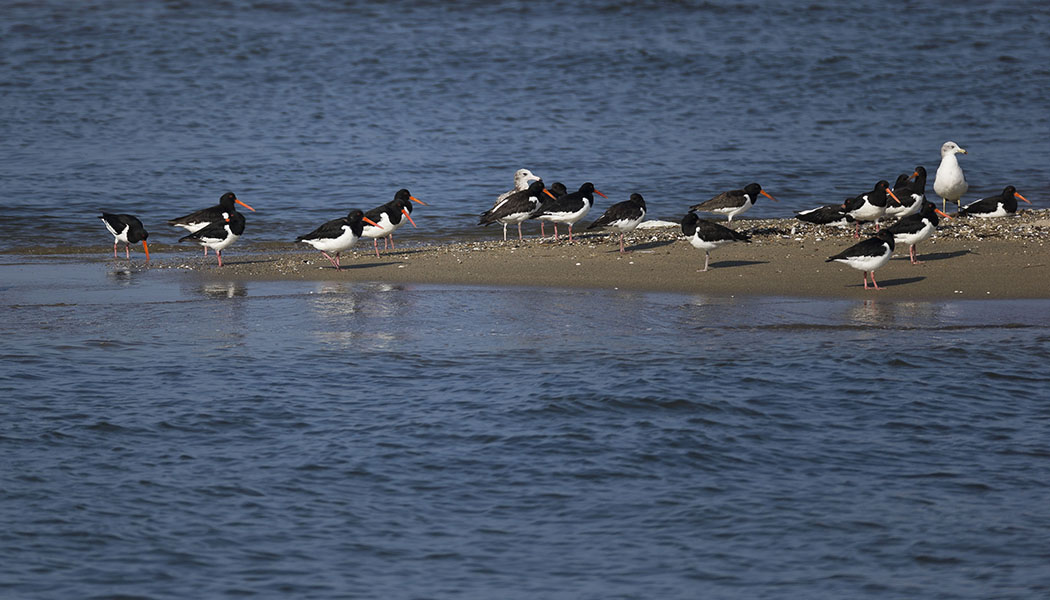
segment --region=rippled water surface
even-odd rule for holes
[[[0,344],[0,520],[0,595],[12,597],[260,597],[841,598],[1034,598],[1050,591],[1047,540],[1050,533],[1050,409],[1047,405],[1050,307],[1045,301],[936,302],[818,301],[603,292],[366,284],[206,282],[172,272],[111,270],[110,265],[2,265]]]
[[[1046,301],[906,302],[714,297],[626,292],[240,281],[162,270],[124,269],[106,261],[110,237],[95,217],[100,209],[138,214],[158,245],[178,238],[163,221],[212,203],[228,188],[253,205],[246,235],[230,252],[291,239],[327,219],[384,202],[401,186],[430,203],[413,213],[420,229],[398,232],[410,243],[499,235],[474,224],[520,166],[573,186],[590,179],[615,203],[640,190],[656,218],[676,218],[694,202],[756,179],[782,201],[760,203],[748,216],[779,216],[865,190],[919,164],[935,169],[941,142],[953,138],[971,152],[961,159],[975,198],[1012,183],[1037,206],[1046,207],[1050,7],[1034,1],[932,4],[747,2],[232,2],[6,2],[0,24],[0,295],[0,598],[859,598],[1034,598],[1050,596],[1050,374],[1050,305]],[[78,256],[98,250],[100,262],[26,259],[54,246]]]
[[[1041,0],[948,3],[646,2],[272,2],[7,2],[0,29],[0,249],[60,245],[105,245],[107,233],[94,218],[100,209],[138,214],[152,233],[151,242],[174,242],[178,236],[164,221],[212,204],[230,189],[254,207],[241,248],[259,242],[289,241],[323,221],[388,201],[401,186],[431,205],[417,209],[419,229],[401,233],[416,242],[498,235],[475,222],[520,166],[574,188],[588,179],[609,196],[597,209],[641,191],[654,218],[678,219],[691,204],[755,180],[781,201],[762,200],[747,216],[780,216],[857,194],[920,164],[934,172],[942,142],[953,138],[971,153],[961,159],[975,200],[1012,184],[1038,206],[1046,207],[1050,184],[1045,164],[1050,126],[1049,5]]]

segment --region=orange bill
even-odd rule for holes
[[[542,191],[551,198],[554,199],[558,199],[546,188]]]
[[[947,214],[948,213],[943,212],[939,209],[934,208],[934,211],[939,215],[946,218],[950,219],[954,218]]]
[[[1014,195],[1017,198],[1024,201],[1025,202],[1031,204],[1031,202],[1029,201],[1019,193],[1015,192]]]
[[[902,204],[895,194],[893,192],[891,189],[887,188],[886,191],[888,195],[894,199],[899,205]]]
[[[402,213],[407,217],[409,221],[413,226],[413,227],[417,227],[413,220],[412,219],[409,212],[406,209],[402,209]]]
[[[146,258],[147,262],[151,261],[150,260],[148,248],[146,240],[142,241]]]
[[[235,199],[234,202],[243,206],[254,212],[256,210],[255,209],[238,199]]]
[[[409,195],[410,200],[414,201],[422,205],[426,206],[427,204],[424,202],[415,197],[410,195],[410,197]]]
[[[379,227],[379,225],[369,218],[367,217],[362,217],[362,221],[376,227]]]
[[[594,189],[594,193],[595,193],[602,197],[607,199],[607,196],[598,190],[596,189]]]
[[[778,202],[779,201],[764,190],[760,190],[760,194],[774,201],[774,202]]]

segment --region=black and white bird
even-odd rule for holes
[[[1018,206],[1017,200],[1019,199],[1027,203],[1032,204],[1026,198],[1016,191],[1013,185],[1005,187],[1000,195],[984,198],[967,205],[958,211],[958,216],[972,216],[985,218],[1002,217],[1016,214]]]
[[[874,271],[887,263],[890,259],[893,253],[895,243],[893,234],[886,230],[881,230],[873,237],[864,240],[827,259],[826,262],[838,261],[863,272],[864,284],[864,290],[868,289],[868,275],[871,274],[871,281],[875,290],[880,290],[874,278]]]
[[[832,204],[797,212],[795,218],[800,221],[817,225],[828,225],[840,227],[847,227],[853,224],[855,220],[852,216],[847,213],[841,204]]]
[[[542,180],[535,180],[524,190],[511,193],[503,202],[499,203],[493,208],[481,215],[478,225],[488,225],[495,222],[503,224],[503,233],[504,241],[507,241],[507,228],[509,224],[517,224],[519,240],[523,240],[521,224],[531,216],[540,206],[544,197],[555,199],[554,195],[544,187]]]
[[[376,224],[365,216],[362,210],[353,209],[348,212],[347,216],[326,222],[310,233],[297,237],[295,242],[305,242],[321,252],[324,256],[330,260],[337,270],[341,270],[340,261],[340,253],[351,248],[360,239],[365,222],[374,225]],[[329,253],[334,253],[334,259]]]
[[[512,190],[501,193],[493,204],[493,208],[495,208],[509,197],[513,193],[527,190],[532,182],[540,180],[541,178],[533,174],[530,170],[522,168],[515,172],[514,177],[514,186]]]
[[[147,263],[150,259],[147,243],[148,233],[139,219],[133,215],[102,212],[100,219],[114,238],[114,244],[113,248],[114,258],[117,258],[117,245],[119,241],[125,244],[126,257],[130,259],[129,247],[131,243],[142,242]]]
[[[181,227],[192,233],[197,231],[212,223],[224,220],[224,214],[229,214],[235,211],[235,204],[239,204],[254,212],[256,210],[242,201],[232,192],[226,192],[220,198],[218,205],[202,209],[179,218],[173,219],[166,222],[172,226]],[[206,257],[208,246],[204,246],[204,253]]]
[[[580,186],[578,191],[566,194],[541,206],[530,218],[568,225],[570,244],[573,240],[572,226],[589,212],[594,203],[594,194],[607,198],[604,194],[595,188],[591,182],[586,182]],[[557,239],[557,230],[555,230],[555,239]]]
[[[561,181],[556,181],[550,185],[548,189],[553,198],[554,199],[544,198],[537,212],[552,204],[554,200],[568,193],[567,187]],[[540,220],[541,230],[541,238],[546,237],[545,232],[545,221]],[[557,223],[554,223],[555,237],[557,237]]]
[[[903,218],[919,212],[925,199],[925,189],[927,174],[925,168],[920,165],[916,167],[911,175],[904,174],[900,175],[892,188],[893,193],[900,203],[887,203],[886,217]]]
[[[417,227],[410,215],[412,208],[411,202],[415,202],[425,206],[427,204],[411,195],[407,189],[401,189],[396,192],[393,200],[368,211],[364,215],[377,225],[365,225],[361,236],[373,239],[376,256],[379,257],[377,238],[384,238],[384,250],[388,247],[394,249],[392,233],[407,220],[413,227]]]
[[[624,234],[634,230],[644,219],[646,212],[646,205],[641,193],[632,193],[629,200],[617,203],[611,206],[596,220],[587,227],[588,230],[599,228],[611,228],[619,231],[620,254],[624,253]]]
[[[856,222],[854,238],[859,238],[860,222],[875,221],[876,231],[879,231],[879,220],[885,215],[888,202],[887,196],[892,197],[895,202],[900,202],[889,187],[887,180],[880,180],[871,191],[846,200],[842,206],[846,213],[853,217]]]
[[[919,212],[905,217],[886,229],[894,236],[895,245],[907,244],[909,248],[909,255],[912,264],[922,264],[923,261],[918,261],[916,255],[916,247],[918,243],[927,239],[934,233],[939,223],[939,215],[951,219],[949,215],[936,208],[932,202],[924,200],[921,205]]]
[[[221,220],[212,223],[179,239],[178,242],[192,241],[215,251],[219,267],[223,266],[221,251],[232,244],[243,234],[245,227],[245,216],[235,210],[224,214]]]
[[[745,186],[743,190],[732,190],[724,192],[704,202],[690,207],[690,211],[710,212],[727,215],[729,223],[735,217],[750,209],[757,200],[758,195],[765,196],[774,201],[778,201],[763,189],[759,183],[752,183]]]
[[[699,218],[694,212],[688,212],[681,221],[682,231],[692,246],[705,252],[705,264],[703,269],[697,272],[707,272],[709,267],[710,251],[724,244],[740,241],[745,242],[750,242],[750,235],[743,232],[738,232],[713,222]]]
[[[946,141],[940,149],[941,160],[935,175],[934,192],[942,198],[942,210],[946,210],[946,204],[950,202],[961,206],[961,197],[969,188],[957,159],[956,154],[968,154],[968,152],[953,141]]]

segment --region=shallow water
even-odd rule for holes
[[[781,216],[870,190],[875,182],[924,164],[933,176],[942,142],[952,138],[971,152],[961,160],[975,200],[1012,184],[1038,206],[1047,207],[1046,132],[1050,127],[1049,4],[1034,0],[894,5],[872,1],[843,3],[593,2],[275,2],[189,0],[129,6],[128,2],[7,2],[0,30],[0,249],[63,245],[105,246],[109,237],[95,217],[100,209],[138,214],[157,242],[174,242],[179,235],[163,222],[210,204],[229,189],[259,210],[248,215],[248,233],[238,245],[289,240],[354,207],[376,207],[404,186],[431,206],[417,207],[418,229],[403,228],[398,235],[416,241],[499,236],[496,228],[477,228],[476,220],[521,166],[574,187],[588,179],[609,196],[596,210],[641,191],[654,218],[678,219],[691,204],[757,180],[781,202],[762,200],[747,216]]]
[[[5,465],[0,472],[0,592],[10,597],[262,597],[679,598],[710,597],[1033,598],[1050,590],[1045,540],[1050,532],[1050,412],[1045,403],[1050,353],[1050,305],[1045,301],[901,302],[712,297],[650,293],[332,283],[201,281],[195,274],[49,262],[0,265],[0,441]]]

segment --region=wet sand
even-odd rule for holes
[[[541,239],[533,232],[522,241],[457,241],[426,245],[412,244],[410,230],[399,236],[399,246],[376,257],[367,239],[342,256],[342,269],[337,271],[321,253],[303,244],[252,241],[249,235],[225,251],[223,268],[218,268],[213,254],[204,259],[198,246],[151,244],[154,260],[146,267],[140,249],[132,249],[131,267],[195,273],[205,280],[236,281],[278,281],[287,280],[410,283],[613,289],[699,293],[722,296],[749,295],[828,298],[943,299],[993,299],[1050,298],[1050,210],[1027,210],[1014,217],[995,219],[963,219],[950,221],[917,249],[921,265],[910,264],[907,246],[897,246],[893,260],[874,273],[882,290],[864,290],[861,272],[842,264],[825,262],[826,258],[855,243],[851,230],[809,226],[790,219],[746,219],[734,221],[732,228],[752,232],[752,242],[727,245],[712,252],[709,272],[699,272],[705,257],[685,240],[677,226],[641,230],[627,236],[628,253],[620,255],[616,236],[606,233],[577,234],[576,241]],[[85,248],[40,248],[18,253],[31,256],[81,254],[105,255],[112,247]],[[502,238],[500,228],[488,228],[493,238]],[[115,263],[128,264],[124,259],[107,258]],[[861,238],[874,230],[867,224]]]
[[[1050,298],[1050,210],[1030,210],[1012,218],[954,220],[943,226],[934,237],[918,246],[919,265],[910,264],[907,246],[898,246],[893,259],[874,274],[882,290],[864,290],[861,272],[840,263],[827,263],[825,259],[854,243],[851,230],[801,225],[793,219],[741,220],[732,224],[735,229],[751,231],[753,242],[727,245],[712,252],[710,270],[702,273],[704,253],[693,248],[675,227],[639,230],[627,237],[628,253],[620,255],[615,237],[604,232],[578,235],[574,243],[530,236],[523,241],[478,241],[398,248],[375,256],[370,244],[361,243],[342,257],[342,269],[337,271],[320,253],[301,243],[299,250],[273,245],[255,249],[231,247],[225,254],[225,267],[218,268],[213,257],[185,255],[154,261],[152,268],[191,269],[205,278],[241,280],[316,280],[620,289],[732,295],[757,295],[849,298],[926,299],[950,298],[961,299]],[[874,230],[867,224],[861,236]]]

